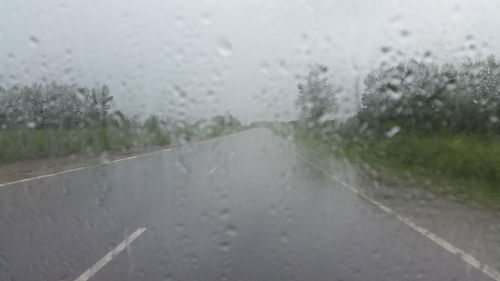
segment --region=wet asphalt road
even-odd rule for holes
[[[307,161],[312,155],[264,129],[253,129],[205,143],[153,154],[107,165],[7,186],[0,189],[0,280],[75,280],[138,228],[147,229],[123,251],[115,256],[88,280],[382,280],[493,280],[380,209],[334,181]]]

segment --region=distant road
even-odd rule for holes
[[[384,206],[361,195],[347,183],[335,181],[322,167],[317,167],[307,152],[263,129],[254,129],[196,145],[125,160],[98,167],[94,167],[9,185],[0,188],[0,280],[97,280],[332,280],[495,280],[496,271],[476,260],[447,241],[426,232]]]

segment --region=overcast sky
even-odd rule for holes
[[[352,112],[356,81],[361,81],[369,70],[384,61],[392,63],[410,58],[414,58],[440,62],[456,60],[465,57],[479,57],[500,52],[500,1],[430,1],[314,0],[305,1],[277,0],[148,1],[102,0],[97,1],[0,0],[0,85],[5,87],[17,83],[24,84],[39,81],[56,81],[92,85],[105,83],[110,85],[117,107],[131,114],[157,113],[178,117],[207,117],[219,113],[230,112],[245,122],[266,119],[278,119],[283,120],[295,118],[296,84],[311,63],[321,63],[329,66],[331,79],[343,87],[343,116]]]

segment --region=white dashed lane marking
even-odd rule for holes
[[[147,229],[145,228],[139,228],[129,236],[97,262],[78,277],[75,281],[85,281],[89,280],[93,276],[108,263],[121,252],[125,249],[137,238]]]

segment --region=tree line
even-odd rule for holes
[[[413,60],[392,66],[382,66],[370,72],[364,80],[364,89],[360,103],[359,111],[342,124],[336,123],[343,133],[356,133],[368,136],[386,136],[400,131],[415,134],[449,133],[454,134],[500,134],[500,63],[493,55],[483,59],[475,61],[469,59],[458,64],[445,64],[441,65]],[[298,85],[299,94],[296,104],[300,111],[300,120],[311,128],[320,128],[333,121],[327,116],[338,111],[336,96],[338,92],[328,81],[326,77],[327,69],[323,66],[314,66],[304,82]]]
[[[151,115],[142,122],[136,117],[129,117],[118,110],[113,110],[113,97],[107,84],[91,88],[53,82],[48,84],[35,83],[29,86],[21,86],[17,85],[7,89],[0,87],[0,128],[4,130],[13,129],[67,129],[90,128],[110,126],[140,126],[152,130],[167,127],[173,123],[178,123],[178,126],[209,126],[221,128],[234,128],[241,127],[241,122],[231,114],[213,116],[210,120],[201,119],[191,124],[181,120],[175,120],[155,115]]]
[[[129,116],[118,110],[114,109],[113,100],[109,87],[105,85],[91,88],[53,82],[46,84],[36,83],[29,86],[14,86],[8,89],[0,87],[0,164],[25,159],[59,156],[75,153],[94,154],[109,150],[126,150],[150,146],[172,144],[180,144],[190,141],[214,137],[239,130],[243,128],[241,122],[231,114],[216,115],[208,119],[200,119],[194,122],[151,114],[144,119],[137,116]]]
[[[396,173],[407,179],[407,174],[416,175],[416,179],[426,183],[430,179],[446,184],[454,194],[498,205],[500,201],[500,97],[500,62],[493,56],[473,61],[469,59],[460,62],[444,64],[431,63],[412,60],[392,65],[383,65],[369,72],[365,78],[358,111],[345,121],[336,120],[335,115],[338,111],[337,96],[339,92],[328,78],[327,67],[315,65],[299,86],[296,104],[300,112],[298,120],[280,124],[273,124],[272,129],[279,134],[286,136],[294,136],[296,140],[315,147],[320,147],[338,156],[361,161],[390,178]]]
[[[111,103],[113,99],[108,88],[105,84],[100,87],[89,88],[53,82],[45,85],[38,83],[28,86],[14,86],[8,89],[4,89],[0,87],[0,126],[4,129],[18,129],[26,127],[39,129],[48,128],[73,128],[94,127],[106,125],[116,117],[115,123],[120,117],[124,117],[122,113],[116,111],[116,116],[110,115]]]

